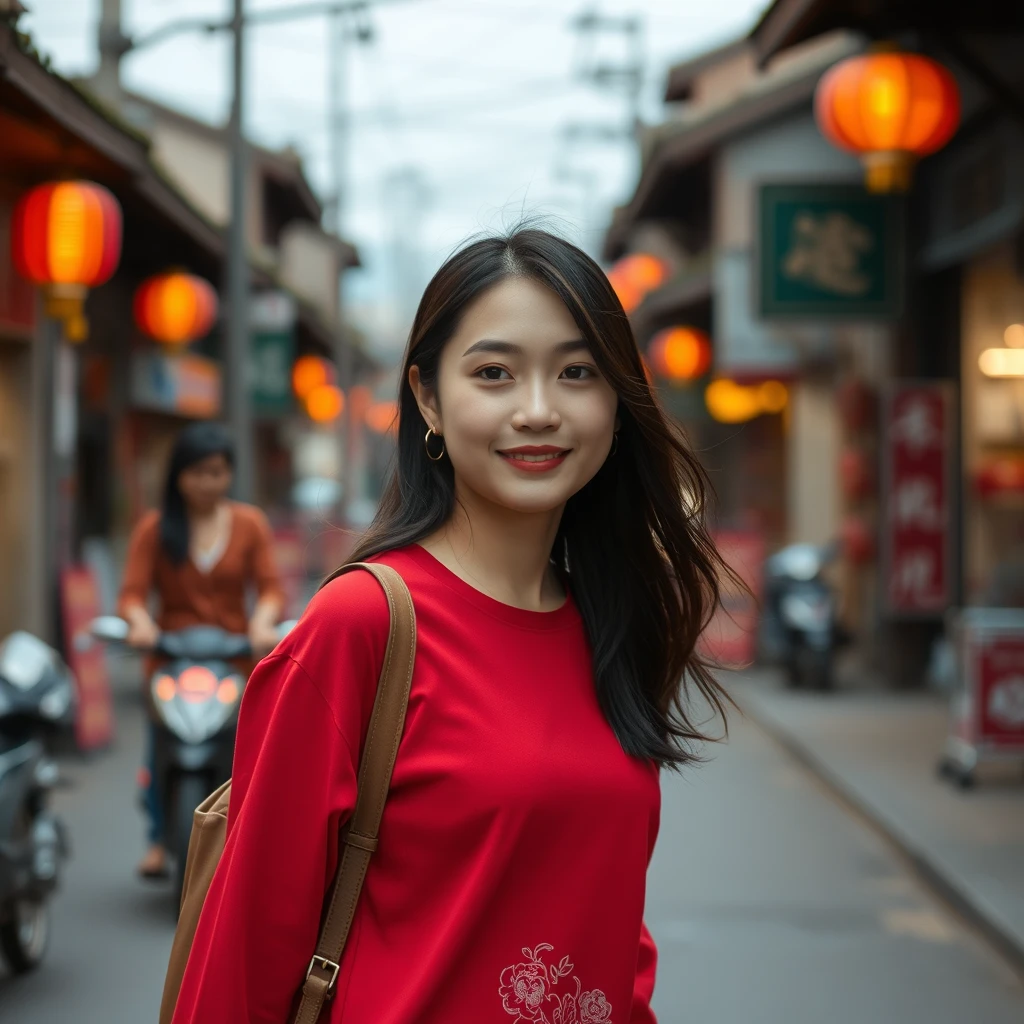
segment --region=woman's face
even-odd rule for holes
[[[441,354],[436,388],[426,389],[421,384],[417,367],[411,367],[410,382],[426,421],[441,433],[454,469],[458,489],[508,509],[530,514],[558,510],[598,472],[609,454],[617,424],[617,395],[601,375],[567,307],[550,289],[528,278],[509,278],[485,292],[467,308],[458,329]],[[431,439],[431,453],[440,449],[440,439]]]
[[[231,467],[226,457],[221,454],[213,454],[193,463],[180,472],[178,478],[178,485],[188,510],[195,514],[202,514],[213,510],[227,495],[230,489],[233,475]]]

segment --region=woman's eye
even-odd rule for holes
[[[482,369],[479,374],[484,380],[493,381],[499,381],[507,378],[510,379],[511,375],[504,368],[496,366],[490,366]]]
[[[563,372],[563,376],[567,379],[572,380],[584,380],[594,375],[593,368],[583,365],[575,365],[566,368]]]

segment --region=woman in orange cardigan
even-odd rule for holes
[[[128,644],[143,649],[153,648],[162,630],[176,630],[195,625],[213,625],[233,633],[247,633],[256,659],[273,649],[278,639],[275,628],[283,603],[272,552],[272,537],[268,521],[258,508],[228,499],[233,475],[234,453],[230,435],[220,424],[198,423],[183,430],[171,453],[162,509],[145,514],[131,536],[118,610],[129,624]],[[149,740],[147,803],[150,846],[138,869],[143,878],[165,877],[168,869],[159,796],[152,777],[153,734]],[[245,609],[248,588],[255,588],[256,604],[250,616]],[[155,620],[148,610],[150,596],[155,593],[160,607]]]

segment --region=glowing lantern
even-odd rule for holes
[[[313,421],[321,424],[335,421],[340,415],[344,407],[344,396],[340,388],[332,384],[324,384],[314,388],[306,395],[304,400],[307,413]]]
[[[333,365],[327,360],[319,356],[307,355],[297,359],[294,365],[292,375],[293,390],[299,399],[304,400],[316,389],[336,382]]]
[[[20,199],[14,211],[11,237],[13,261],[20,274],[34,283],[46,287],[48,315],[63,320],[68,341],[83,341],[87,335],[87,325],[82,308],[87,289],[105,283],[116,270],[120,258],[122,225],[119,204],[107,189],[90,182],[56,182],[38,186]]]
[[[378,433],[383,434],[394,430],[397,425],[398,410],[396,402],[390,401],[380,401],[369,406],[365,414],[365,420],[370,429]]]
[[[705,404],[711,416],[719,422],[733,424],[742,423],[761,415],[779,413],[787,406],[789,397],[788,390],[784,384],[778,381],[765,381],[760,384],[747,386],[728,379],[718,379],[709,384],[705,392]]]
[[[691,381],[703,376],[711,368],[712,352],[710,341],[704,332],[691,327],[673,327],[664,330],[655,335],[649,348],[649,355],[656,370],[663,377],[676,382]]]
[[[959,122],[960,106],[958,87],[952,74],[937,62],[916,54],[881,50],[841,61],[824,75],[816,88],[815,107],[819,128],[835,145],[860,154],[866,170],[866,186],[873,192],[901,191],[908,189],[914,160],[942,148],[953,135]]]
[[[650,254],[639,253],[627,256],[618,261],[608,272],[608,278],[626,313],[630,315],[640,304],[647,293],[661,286],[668,276],[668,268],[663,261]]]
[[[205,336],[216,319],[218,302],[215,290],[207,281],[189,274],[174,272],[152,277],[143,282],[137,290],[134,301],[134,316],[136,323],[143,332],[160,342],[172,345],[183,345]]]

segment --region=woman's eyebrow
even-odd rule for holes
[[[470,346],[464,353],[463,358],[473,354],[482,352],[505,355],[520,355],[523,351],[522,347],[514,343],[495,339],[481,339]],[[560,353],[568,353],[578,351],[589,351],[589,345],[582,337],[561,342],[554,346],[556,351]]]

